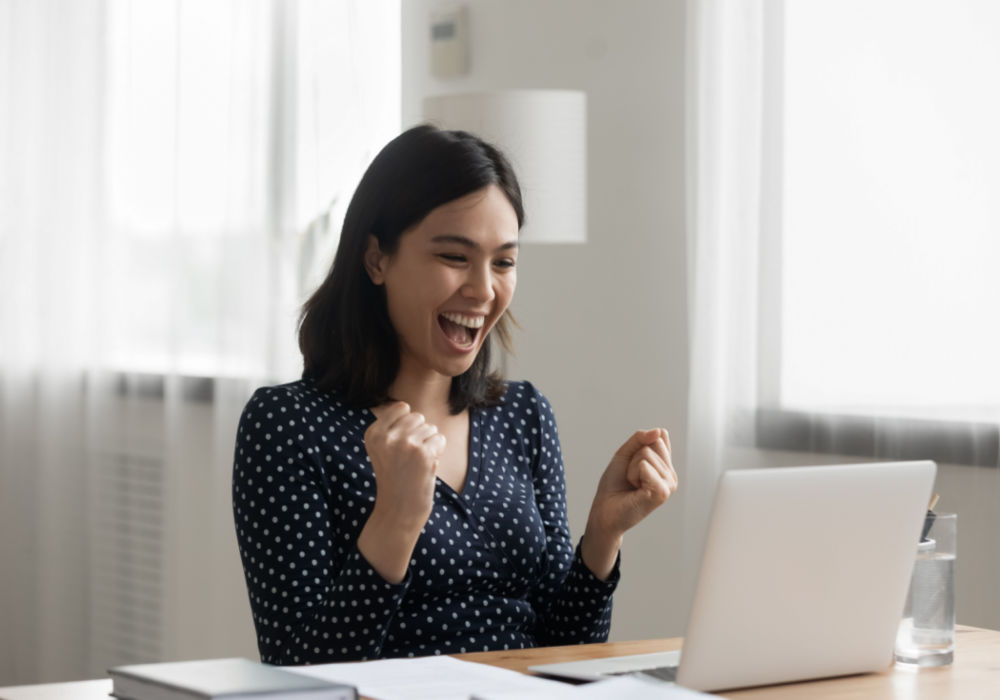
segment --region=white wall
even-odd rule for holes
[[[958,558],[956,568],[956,616],[959,623],[1000,630],[1000,535],[1000,470],[994,468],[942,465],[939,469],[936,487],[942,498],[937,510],[958,512]]]
[[[519,257],[519,279],[513,310],[523,329],[516,336],[517,357],[509,365],[510,377],[530,379],[550,398],[556,411],[567,470],[571,526],[575,536],[581,535],[597,479],[614,451],[635,428],[666,426],[671,432],[675,458],[683,480],[687,401],[687,349],[684,224],[684,0],[475,0],[465,3],[469,9],[471,73],[459,80],[432,79],[429,69],[429,12],[443,3],[436,0],[408,0],[403,3],[403,126],[420,122],[420,104],[424,95],[466,90],[501,88],[561,88],[586,90],[589,102],[589,231],[586,245],[525,245]],[[683,604],[672,597],[680,558],[680,494],[627,536],[623,552],[623,580],[616,598],[612,638],[622,639],[681,634],[684,625]]]

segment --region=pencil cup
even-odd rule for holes
[[[956,546],[957,538],[957,514],[928,514],[923,536],[917,547],[915,564],[895,647],[895,659],[897,663],[919,666],[940,666],[952,663],[954,651]]]

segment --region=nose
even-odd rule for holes
[[[489,264],[483,265],[475,265],[470,268],[468,275],[462,288],[463,295],[478,302],[482,303],[492,301],[496,295],[493,286],[493,276],[491,268]]]

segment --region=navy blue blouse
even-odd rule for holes
[[[564,473],[555,420],[549,402],[528,382],[511,382],[500,406],[470,411],[469,468],[461,495],[438,478],[432,512],[418,539],[405,579],[400,584],[388,584],[367,562],[355,545],[375,501],[375,480],[363,442],[364,431],[376,418],[370,411],[349,408],[305,380],[257,390],[244,409],[237,435],[232,494],[236,530],[262,662],[277,664],[300,664],[605,641],[609,630],[612,594],[618,581],[618,562],[607,582],[593,576],[571,544],[566,514]]]

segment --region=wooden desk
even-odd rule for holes
[[[823,700],[982,700],[1000,698],[1000,632],[961,626],[956,629],[956,651],[954,664],[942,668],[914,670],[900,667],[891,667],[880,673],[727,692],[722,697],[738,700],[786,699]],[[646,653],[679,649],[681,640],[677,638],[531,649],[527,650],[484,652],[456,655],[459,659],[489,664],[523,672],[531,665],[596,658],[604,656]],[[107,700],[112,682],[107,679],[76,682],[0,688],[0,700]]]
[[[834,700],[936,700],[940,699],[971,700],[1000,698],[1000,632],[957,625],[955,661],[952,665],[939,668],[914,669],[893,666],[877,673],[727,692],[721,696],[737,700],[829,699]],[[459,659],[489,664],[523,672],[534,665],[629,654],[640,654],[680,649],[682,639],[667,639],[542,648],[525,650],[484,652],[456,655]]]

